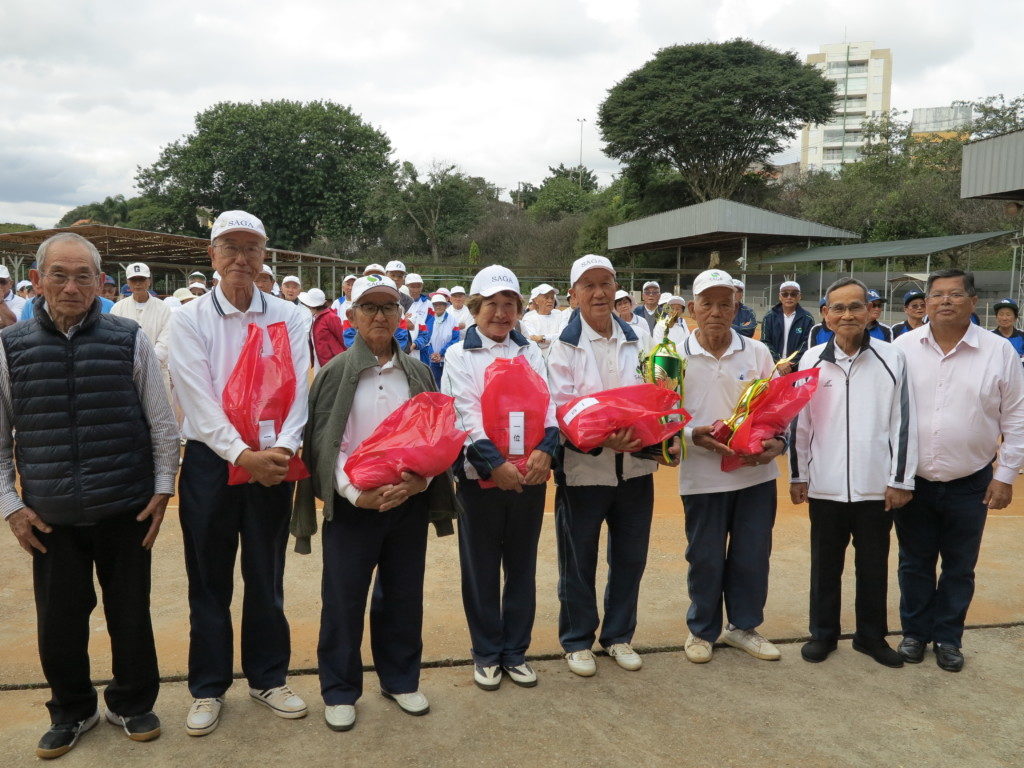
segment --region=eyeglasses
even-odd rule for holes
[[[255,258],[264,253],[264,247],[257,245],[250,245],[242,247],[233,244],[223,243],[225,244],[217,243],[214,247],[221,249],[224,253],[230,257],[235,258],[241,253],[247,258]]]
[[[947,298],[952,302],[956,303],[964,300],[968,297],[966,293],[958,291],[945,293],[941,292],[932,292],[927,295],[927,299],[931,301],[941,301]]]
[[[835,313],[838,315],[844,315],[848,312],[852,314],[858,314],[866,310],[866,305],[862,303],[857,302],[847,305],[842,304],[830,305],[829,304],[828,309],[830,313]]]
[[[798,292],[794,292],[789,291],[785,292],[780,292],[780,296],[784,298],[799,298],[801,294]]]
[[[89,274],[83,273],[71,276],[58,272],[47,272],[42,276],[48,279],[56,286],[64,286],[72,279],[77,286],[86,287],[94,284],[99,276],[98,273]]]
[[[361,311],[364,317],[369,318],[373,318],[380,312],[387,318],[394,318],[399,316],[401,312],[401,305],[397,303],[379,304],[368,303],[366,304],[358,304],[354,307]]]

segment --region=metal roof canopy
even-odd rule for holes
[[[823,246],[763,260],[764,264],[821,262],[842,260],[847,261],[871,258],[887,259],[905,257],[928,257],[932,255],[1012,233],[1012,231],[996,231],[992,232],[905,240],[876,242],[834,246]]]
[[[71,227],[0,234],[0,252],[23,258],[34,253],[40,243],[55,234],[67,232],[81,235],[94,244],[105,261],[142,261],[153,267],[168,269],[209,268],[207,249],[209,239],[152,232],[98,224],[88,224]],[[276,265],[321,267],[355,265],[354,261],[339,258],[273,248],[268,248],[268,262]]]
[[[968,144],[963,148],[960,198],[999,199],[1017,201],[1024,201],[1024,129],[975,141]]]
[[[762,209],[745,204],[720,198],[668,211],[610,227],[608,231],[608,245],[610,250],[642,251],[675,248],[713,247],[720,250],[740,250],[742,245],[766,246],[814,240],[857,239],[858,234]]]

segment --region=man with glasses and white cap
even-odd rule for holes
[[[267,237],[263,223],[251,213],[237,210],[221,213],[213,224],[208,256],[223,279],[212,292],[190,302],[172,316],[170,365],[175,394],[185,415],[182,432],[187,441],[181,469],[179,510],[189,585],[190,631],[188,686],[194,699],[186,718],[186,732],[194,737],[208,734],[217,727],[225,694],[233,680],[233,636],[231,611],[236,553],[241,544],[241,570],[244,586],[241,665],[251,698],[285,719],[304,717],[307,711],[304,701],[287,686],[286,678],[290,656],[290,630],[283,608],[283,576],[293,484],[285,481],[291,456],[298,450],[307,413],[307,374],[309,367],[308,329],[295,306],[256,289],[254,281],[263,271]],[[294,399],[280,429],[262,437],[259,448],[249,447],[231,423],[221,404],[224,387],[238,360],[251,323],[263,328],[278,323],[286,325],[296,380]],[[228,463],[247,469],[253,482],[228,486]]]
[[[638,595],[647,557],[653,508],[653,473],[657,467],[656,461],[631,455],[642,447],[629,427],[615,432],[599,447],[586,454],[567,441],[563,443],[556,479],[556,534],[559,559],[560,641],[571,671],[581,676],[593,676],[598,669],[591,649],[596,639],[624,670],[639,670],[643,660],[630,646],[636,627]],[[579,308],[553,345],[548,358],[549,382],[556,409],[576,398],[619,387],[644,383],[639,368],[642,344],[634,328],[614,315],[615,269],[607,257],[590,254],[576,260],[570,269],[570,292]],[[605,592],[603,621],[599,621],[595,583],[600,534],[603,523],[608,523],[608,582]]]
[[[546,283],[535,287],[530,294],[530,300],[534,308],[523,315],[520,322],[524,333],[530,340],[537,344],[546,359],[551,344],[557,337],[561,329],[560,313],[555,307],[557,299],[558,291]]]
[[[653,332],[654,327],[656,320],[655,316],[657,312],[661,295],[661,291],[660,284],[656,281],[648,281],[643,284],[641,294],[641,305],[634,309],[634,314],[646,320],[649,326],[648,330]]]
[[[780,301],[766,314],[762,326],[762,341],[769,348],[776,363],[795,353],[793,361],[778,366],[779,373],[785,375],[797,369],[800,356],[809,344],[810,330],[814,324],[813,316],[799,304],[801,293],[800,285],[794,281],[790,280],[781,283],[779,293]]]
[[[743,303],[745,287],[744,283],[738,279],[733,279],[733,283],[736,289],[737,312],[733,322],[733,327],[739,334],[749,338],[753,338],[757,325],[757,320],[756,315],[752,309]]]

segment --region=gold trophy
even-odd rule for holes
[[[661,340],[653,348],[640,365],[645,382],[677,392],[680,397],[680,404],[683,398],[686,361],[678,351],[674,343],[668,338],[668,332],[676,323],[685,322],[682,318],[683,308],[675,304],[670,311],[655,327],[655,335],[660,332]],[[661,442],[660,455],[666,464],[670,464],[675,460],[668,452],[672,440]],[[685,441],[680,439],[680,459],[685,458]],[[649,450],[657,456],[657,450],[652,446]],[[669,417],[663,417],[663,423],[667,423]]]

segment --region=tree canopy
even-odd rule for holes
[[[598,123],[606,146],[605,153],[629,165],[638,162],[675,168],[698,202],[733,195],[752,164],[765,162],[785,147],[803,124],[825,122],[832,112],[835,86],[811,65],[801,63],[794,52],[783,53],[747,40],[738,39],[726,42],[670,46],[659,51],[654,58],[611,88],[599,111]]]

